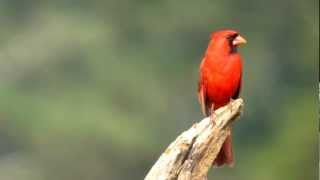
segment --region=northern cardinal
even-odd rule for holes
[[[208,47],[200,65],[198,92],[198,97],[202,111],[205,116],[210,116],[214,119],[213,113],[216,109],[229,103],[233,99],[238,98],[241,86],[242,66],[242,60],[240,55],[237,50],[237,47],[241,44],[247,43],[245,39],[239,35],[239,33],[233,30],[220,30],[212,33]],[[233,166],[234,162],[232,148],[231,134],[226,139],[218,155],[213,164],[217,166],[221,166],[225,164]]]

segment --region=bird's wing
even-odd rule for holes
[[[242,74],[240,77],[240,81],[239,81],[237,89],[235,93],[233,94],[232,99],[237,99],[239,96],[240,95],[241,87],[242,81],[241,83],[242,79]]]
[[[202,64],[204,63],[201,63],[200,68],[200,72],[198,84],[198,99],[201,106],[201,109],[203,113],[205,116],[209,116],[210,113],[208,105],[209,102],[208,101],[206,90],[207,90],[206,83],[207,82],[204,76],[204,71],[203,73]]]
[[[198,85],[198,99],[201,106],[201,109],[204,115],[207,115],[207,111],[206,100],[206,95],[205,88],[201,82],[199,82]]]

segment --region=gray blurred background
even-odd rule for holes
[[[211,171],[209,179],[240,180],[302,180],[317,179],[318,166],[317,129],[317,93],[319,46],[319,1],[284,0],[202,1],[131,1],[127,0],[91,1],[77,0],[64,1],[0,0],[0,179],[5,180],[113,180],[142,179],[165,148],[183,131],[202,118],[196,95],[199,64],[207,46],[210,32],[224,28],[237,29],[249,42],[240,48],[244,61],[244,68],[242,96],[246,102],[243,117],[235,124],[233,135],[236,163],[234,168],[221,168]]]

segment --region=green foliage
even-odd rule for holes
[[[214,179],[274,180],[291,179],[316,179],[317,153],[316,105],[314,92],[316,77],[315,60],[319,59],[319,21],[318,0],[312,3],[307,1],[219,1],[196,1],[192,2],[172,1],[74,1],[22,1],[6,0],[0,2],[0,97],[0,179],[24,180],[115,179],[142,179],[163,150],[176,136],[196,121],[202,118],[196,95],[198,72],[198,66],[207,44],[210,32],[222,28],[233,28],[239,30],[249,42],[240,49],[244,59],[244,82],[242,96],[246,102],[244,115],[236,124],[234,130],[234,141],[236,161],[236,167],[232,169],[227,168],[215,170],[211,175]]]

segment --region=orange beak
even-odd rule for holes
[[[234,45],[244,44],[247,43],[246,38],[245,40],[242,36],[238,35],[232,42],[233,46]]]

